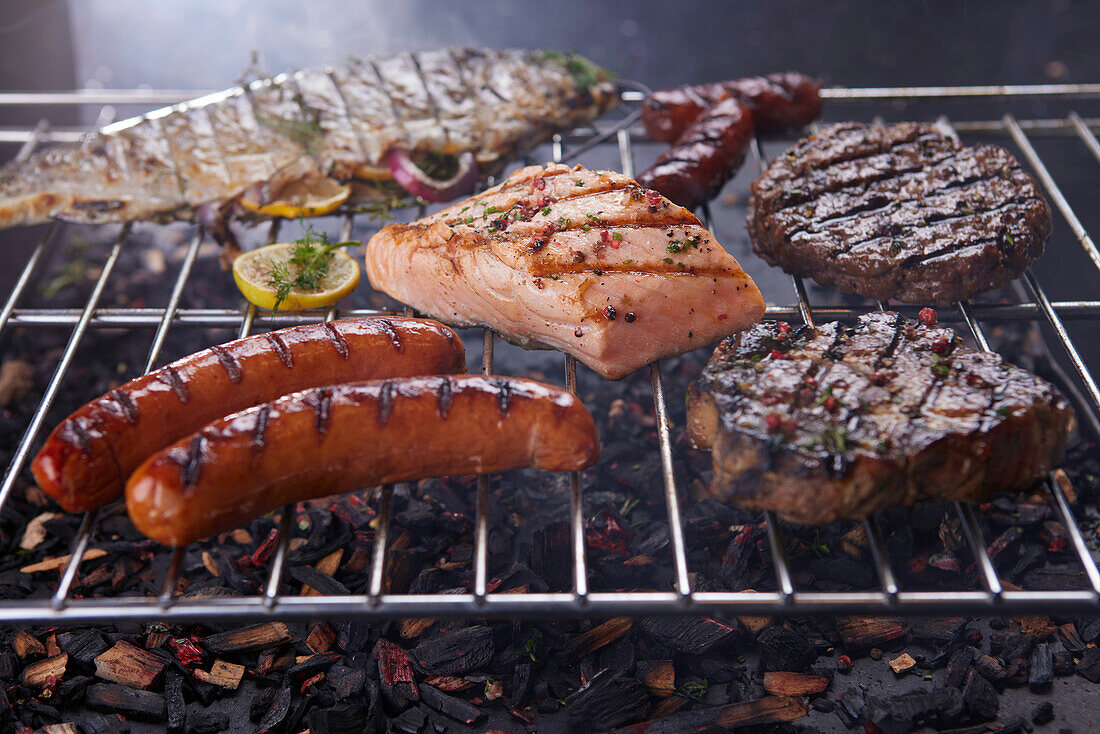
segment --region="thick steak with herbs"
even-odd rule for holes
[[[846,292],[874,298],[943,305],[1003,286],[1020,275],[1040,256],[1051,231],[1051,213],[1037,183],[1006,149],[989,145],[963,147],[955,138],[932,125],[900,123],[887,126],[843,122],[802,140],[774,161],[753,185],[748,226],[754,250],[770,264]]]
[[[892,312],[863,315],[854,327],[832,322],[815,328],[768,321],[721,342],[701,377],[690,386],[689,432],[696,445],[713,449],[714,478],[709,492],[716,498],[746,507],[775,510],[786,519],[806,524],[821,524],[844,518],[860,519],[886,507],[930,500],[978,501],[1000,492],[1025,488],[1060,462],[1073,416],[1068,403],[1051,384],[993,354],[964,347],[951,329],[911,321]]]

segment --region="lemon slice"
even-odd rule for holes
[[[274,310],[277,304],[280,310],[295,311],[325,307],[333,304],[354,290],[360,280],[360,269],[356,260],[341,250],[333,250],[328,253],[328,267],[324,275],[317,280],[317,290],[304,290],[298,287],[291,287],[285,299],[279,304],[277,290],[271,283],[273,270],[278,267],[284,267],[292,280],[300,271],[299,266],[290,262],[296,243],[276,243],[242,254],[234,261],[232,269],[235,282],[244,297],[251,303],[262,309]]]
[[[241,205],[250,211],[267,216],[289,218],[321,216],[330,213],[347,201],[352,187],[329,178],[306,178],[289,183],[281,188],[277,195],[277,200],[263,204],[251,198],[248,192],[242,195],[240,201]]]

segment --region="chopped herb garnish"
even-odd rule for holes
[[[827,399],[832,396],[833,392],[833,385],[828,385],[823,391],[815,403],[815,405],[819,406],[824,404]]]
[[[668,265],[669,265],[673,264],[673,260],[671,258],[665,257],[667,258],[663,258],[663,262]]]
[[[582,227],[583,231],[587,232],[591,230],[591,226],[587,223],[585,223]]]
[[[544,216],[550,215],[549,214],[551,210],[552,209],[548,206],[545,207],[541,209],[541,214]]]
[[[279,307],[290,295],[292,289],[307,291],[315,291],[320,289],[320,282],[327,274],[333,258],[333,250],[359,244],[355,241],[347,241],[331,244],[326,233],[317,234],[308,226],[304,235],[293,243],[290,260],[282,262],[271,261],[271,270],[266,284],[275,291],[276,301],[272,310],[277,311]]]
[[[618,232],[615,232],[611,234],[612,238],[618,241],[623,241],[623,239],[622,234]]]
[[[844,426],[828,426],[822,434],[822,438],[825,448],[829,453],[836,454],[842,454],[846,449],[846,444],[848,436],[848,429]]]
[[[633,259],[628,259],[623,261],[623,264],[628,266],[633,264]]]
[[[668,244],[666,248],[668,252],[673,253],[679,253],[683,249],[681,241],[677,240],[673,240]]]
[[[579,179],[578,178],[575,182],[575,186],[579,187],[583,187],[585,185],[583,180]]]

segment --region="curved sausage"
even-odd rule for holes
[[[657,191],[677,204],[692,209],[714,197],[729,178],[739,168],[753,135],[753,116],[748,107],[735,97],[727,97],[714,105],[698,120],[688,127],[672,147],[660,156],[653,166],[638,177],[639,184]]]
[[[65,509],[74,512],[96,509],[122,496],[127,478],[149,455],[219,417],[296,390],[343,381],[464,371],[465,347],[453,330],[435,321],[400,317],[367,317],[300,326],[248,337],[198,352],[124,384],[75,411],[53,431],[34,460],[32,469],[39,486]]]
[[[372,486],[437,476],[497,472],[528,465],[552,471],[580,470],[598,459],[598,439],[593,419],[581,403],[569,392],[529,380],[465,375],[420,377],[337,385],[303,391],[225,417],[150,457],[131,477],[126,488],[127,509],[134,524],[143,534],[167,545],[180,545],[221,532],[289,503]]]
[[[736,97],[746,104],[753,114],[758,131],[765,131],[791,126],[805,126],[821,114],[820,82],[797,72],[772,73],[765,77],[753,77],[701,85],[687,85],[676,88],[657,91],[647,97],[643,106],[642,121],[647,134],[654,140],[668,142],[676,141],[690,125],[701,117],[712,105],[730,96]]]

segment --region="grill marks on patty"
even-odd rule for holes
[[[1040,255],[1051,228],[1050,211],[1034,179],[1022,170],[1009,152],[996,146],[961,147],[957,140],[931,126],[905,123],[883,127],[849,123],[837,125],[803,141],[774,161],[755,183],[748,225],[755,251],[769,263],[849,292],[880,299],[895,298],[910,302],[948,303],[1004,284],[1018,276]]]
[[[1027,485],[1059,461],[1072,415],[1067,403],[1050,384],[992,354],[964,347],[950,329],[917,324],[891,312],[880,312],[862,316],[854,327],[835,322],[793,330],[770,321],[722,342],[700,379],[691,386],[689,423],[695,443],[714,448],[715,478],[711,491],[720,498],[755,508],[774,509],[799,522],[820,523],[843,517],[859,518],[884,507],[927,499],[971,499]]]

